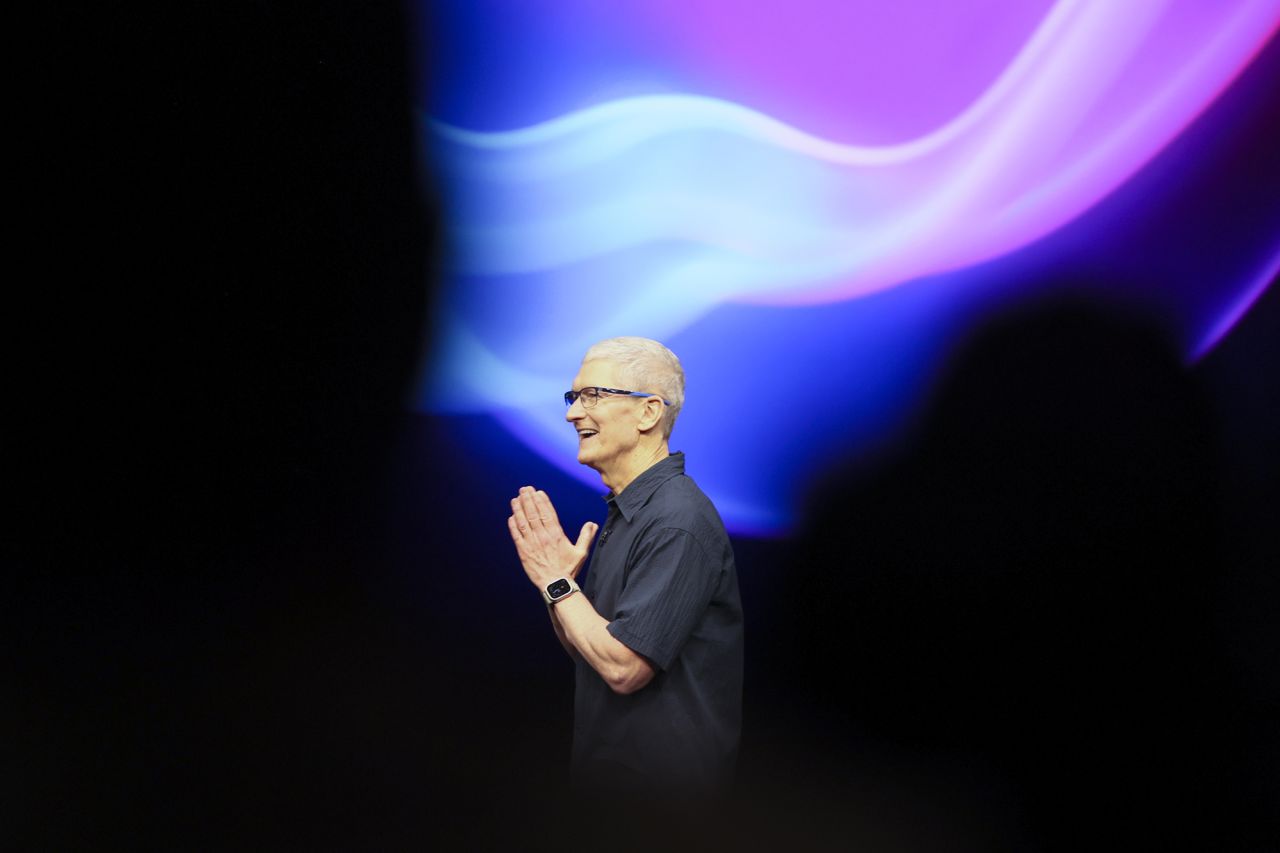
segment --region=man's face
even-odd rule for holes
[[[615,396],[603,396],[589,409],[584,407],[580,398],[569,407],[565,418],[577,430],[579,442],[577,459],[581,463],[603,473],[616,469],[620,461],[637,446],[640,435],[637,426],[643,413],[642,398]],[[618,367],[612,361],[597,359],[583,363],[571,386],[575,391],[590,386],[635,390],[627,387]]]

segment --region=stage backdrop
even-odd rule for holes
[[[464,426],[499,458],[525,447],[596,492],[599,476],[576,465],[576,440],[560,401],[588,344],[625,333],[662,339],[682,358],[688,374],[688,399],[673,441],[735,533],[783,534],[794,521],[806,486],[834,457],[874,453],[909,419],[952,346],[977,322],[1011,303],[1067,286],[1133,304],[1166,322],[1192,362],[1215,345],[1275,278],[1280,262],[1280,199],[1274,196],[1276,157],[1237,156],[1261,114],[1277,109],[1280,2],[1261,0],[1057,0],[895,0],[797,0],[745,3],[728,0],[443,0],[422,5],[420,115],[424,162],[443,196],[448,248],[433,340],[412,404]]]

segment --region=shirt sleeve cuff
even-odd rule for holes
[[[615,621],[609,623],[606,627],[610,634],[634,652],[642,656],[659,669],[666,671],[673,662],[669,651],[663,649],[659,643],[629,630],[628,626]]]

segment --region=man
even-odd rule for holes
[[[592,521],[584,525],[575,543],[567,539],[547,494],[525,486],[513,500],[509,528],[525,573],[546,599],[554,631],[577,666],[572,774],[580,787],[669,794],[723,791],[733,768],[740,733],[743,656],[742,612],[732,549],[721,519],[712,504],[684,471],[684,454],[669,451],[669,437],[683,402],[684,376],[678,358],[658,341],[625,336],[600,342],[588,350],[569,393],[567,419],[579,435],[578,461],[598,471],[609,490],[607,516],[581,590],[575,582],[598,528]]]

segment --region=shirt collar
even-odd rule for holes
[[[684,473],[684,452],[675,452],[643,471],[619,494],[610,493],[605,496],[605,500],[615,505],[629,524],[634,516],[645,505],[659,487],[668,480]]]

